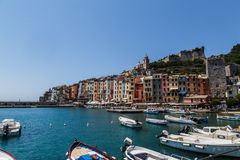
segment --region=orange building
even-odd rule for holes
[[[134,80],[134,93],[133,102],[136,103],[142,103],[144,101],[143,86],[143,79],[140,77],[135,77]]]
[[[77,100],[78,99],[78,95],[79,85],[78,83],[76,84],[70,85],[69,88],[69,98],[68,96],[69,100]]]

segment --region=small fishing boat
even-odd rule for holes
[[[155,151],[142,147],[133,145],[132,142],[133,141],[129,138],[126,138],[124,141],[124,145],[121,150],[125,153],[126,158],[123,159],[126,160],[180,160],[178,159]],[[184,160],[183,157],[182,160]]]
[[[115,160],[116,158],[112,156],[111,156],[105,152],[100,150],[97,148],[92,146],[85,143],[83,143],[77,140],[75,140],[73,144],[71,146],[66,154],[67,156],[67,160]]]
[[[146,118],[146,122],[149,123],[159,125],[166,125],[168,123],[167,120],[163,120],[150,118]]]
[[[137,120],[135,120],[128,118],[120,116],[119,119],[120,123],[124,126],[132,128],[141,128],[142,126],[142,122],[140,122]]]
[[[4,119],[0,124],[0,136],[17,136],[21,134],[21,126],[20,122],[18,122],[13,119]]]
[[[233,140],[219,139],[215,139],[207,137],[195,136],[187,134],[178,135],[174,135],[174,134],[169,135],[167,131],[163,131],[161,135],[157,137],[160,137],[160,143],[171,147],[189,151],[197,152],[201,153],[210,154],[212,155],[221,153],[222,157],[223,156],[237,157],[240,158],[240,151],[239,153],[240,147],[240,139]]]
[[[217,119],[221,120],[234,121],[240,121],[240,116],[238,115],[234,115],[230,116],[232,115],[226,116],[217,115]]]
[[[16,158],[10,153],[0,148],[0,159],[3,160],[16,160]]]
[[[144,110],[144,113],[147,114],[159,114],[159,110],[155,108],[147,108],[148,109]]]
[[[169,115],[165,115],[165,117],[164,117],[167,121],[176,123],[189,124],[193,124],[193,125],[197,124],[197,123],[185,116],[182,116],[178,118],[178,117],[171,116]]]

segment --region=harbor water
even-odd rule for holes
[[[146,123],[144,118],[149,117],[163,119],[164,113],[157,115],[146,115],[142,113],[130,114],[124,114],[129,117],[137,119],[143,122],[143,129],[135,129],[124,127],[119,124],[118,117],[123,114],[115,113],[110,113],[103,109],[66,108],[23,108],[19,109],[0,109],[0,119],[13,118],[20,122],[23,125],[21,137],[5,138],[0,138],[0,147],[16,156],[17,160],[66,160],[66,153],[71,144],[74,140],[76,138],[84,142],[97,147],[116,157],[119,159],[123,159],[122,153],[120,152],[120,148],[123,144],[123,140],[127,137],[131,138],[135,145],[141,146],[170,155],[175,154],[187,157],[192,159],[196,157],[204,157],[208,155],[179,150],[161,145],[159,141],[156,137],[162,130],[166,130],[170,133],[177,133],[180,128],[185,125],[170,123],[166,126],[158,126]],[[233,127],[237,127],[240,123],[236,122],[222,121],[216,120],[216,114],[210,113],[212,114],[202,114],[202,116],[209,116],[209,123],[203,126],[221,126],[230,125]],[[217,160],[234,160],[234,158],[230,158],[222,157]]]

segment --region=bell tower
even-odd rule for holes
[[[144,69],[148,69],[150,60],[149,59],[147,54],[146,54],[143,60],[143,67]]]

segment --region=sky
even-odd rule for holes
[[[35,0],[0,0],[0,101],[37,101],[42,94],[51,87],[63,84],[71,84],[87,78],[117,74],[124,70],[134,67],[144,56],[147,53],[151,61],[157,60],[170,54],[197,47],[205,46],[205,53],[208,57],[213,54],[227,53],[235,44],[240,43],[240,0],[203,0],[199,1],[195,0],[82,0],[43,0],[39,1]]]

